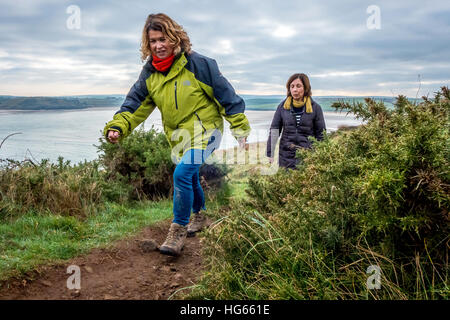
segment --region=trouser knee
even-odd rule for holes
[[[173,177],[174,185],[177,186],[185,187],[192,186],[192,177],[193,173],[184,165],[180,165],[178,166],[177,166],[174,172]]]

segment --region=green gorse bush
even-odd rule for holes
[[[106,179],[110,182],[112,187],[107,195],[108,200],[124,202],[130,199],[156,199],[160,197],[165,197],[170,195],[172,188],[172,176],[175,165],[171,159],[171,150],[168,141],[164,134],[152,128],[146,131],[141,127],[137,129],[119,144],[112,144],[107,142],[104,137],[100,138],[100,144],[98,147],[100,153],[99,158],[102,165],[105,169],[107,173]]]
[[[449,299],[448,274],[450,178],[449,167],[449,134],[450,96],[448,88],[444,88],[432,99],[424,98],[420,104],[413,104],[402,96],[398,97],[394,110],[389,110],[381,103],[368,98],[364,104],[337,103],[332,106],[339,110],[348,110],[368,122],[353,130],[339,132],[319,143],[315,143],[313,151],[300,151],[303,161],[296,171],[280,171],[275,175],[249,178],[248,199],[244,202],[231,202],[231,209],[217,213],[217,221],[208,232],[205,252],[208,262],[208,271],[191,297],[218,299]],[[369,266],[377,266],[381,272],[381,289],[370,287],[371,273],[367,273]]]
[[[173,192],[173,173],[176,166],[172,159],[170,146],[165,135],[157,131],[153,127],[146,132],[142,127],[136,130],[119,144],[110,144],[103,138],[100,139],[99,151],[101,152],[99,160],[108,173],[106,178],[111,184],[107,196],[109,200],[116,201],[124,198],[126,202],[130,199],[134,200],[141,199],[156,199],[171,196]],[[224,178],[231,170],[225,165],[215,163],[213,164],[203,164],[200,169],[200,175],[202,184],[207,190],[216,189],[222,185]]]

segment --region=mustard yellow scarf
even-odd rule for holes
[[[291,105],[291,103],[297,108],[304,106],[306,103],[306,113],[312,113],[312,106],[310,97],[304,97],[303,102],[298,102],[292,99],[292,96],[289,96],[286,100],[283,107],[285,108],[283,109],[289,110]]]

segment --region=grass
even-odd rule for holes
[[[371,99],[353,105],[343,104],[334,107],[352,110],[358,116],[368,121],[364,126],[340,132],[332,137],[328,136],[311,151],[301,151],[302,163],[297,171],[278,170],[277,174],[264,176],[243,166],[236,166],[232,174],[228,208],[213,213],[216,222],[204,232],[204,253],[207,270],[187,299],[381,299],[385,300],[426,299],[448,299],[450,291],[448,284],[448,259],[449,237],[448,210],[450,202],[448,152],[449,133],[448,129],[450,90],[442,87],[442,93],[419,104],[412,104],[400,96],[393,110]],[[381,289],[373,290],[368,286],[370,265],[378,267],[380,272]]]
[[[170,148],[164,135],[153,130],[137,130],[119,145],[110,145],[101,137],[98,149],[101,154],[98,160],[71,165],[69,161],[60,157],[57,163],[51,163],[46,158],[38,164],[30,160],[18,161],[0,159],[0,281],[37,270],[43,265],[56,264],[88,252],[94,248],[110,246],[115,241],[137,233],[147,226],[159,221],[172,218],[172,201],[170,195],[172,188],[171,177],[174,165],[170,158]],[[221,168],[207,167],[205,171],[207,205],[211,211],[219,210],[228,200],[230,189],[222,180],[225,173]],[[219,190],[215,189],[217,184],[222,186]],[[159,199],[152,202],[144,199]]]
[[[225,150],[221,149],[214,152],[213,157],[219,164],[224,162],[232,169],[227,175],[227,183],[226,188],[219,193],[220,202],[219,200],[216,205],[228,205],[230,201],[239,201],[244,199],[248,196],[245,191],[248,187],[249,177],[253,177],[261,175],[269,175],[275,172],[278,168],[278,151],[279,143],[277,143],[275,151],[276,155],[274,161],[276,165],[270,165],[268,159],[266,156],[266,143],[264,140],[263,142],[249,143],[249,149],[245,151],[245,155],[241,157],[242,150],[237,147]],[[210,199],[214,201],[214,198]]]
[[[94,248],[107,246],[114,241],[136,233],[144,227],[172,217],[172,204],[170,200],[163,200],[156,202],[142,202],[132,206],[107,203],[104,210],[83,220],[71,217],[50,214],[46,215],[30,212],[13,221],[0,223],[0,280],[5,280],[11,277],[20,275],[33,270],[42,265],[63,261],[88,252]]]
[[[20,277],[45,265],[56,264],[86,253],[95,248],[109,246],[115,241],[137,233],[147,226],[159,221],[172,218],[172,200],[168,197],[161,200],[154,201],[125,202],[125,204],[114,203],[110,201],[96,206],[94,210],[86,210],[85,215],[69,215],[55,212],[49,208],[40,211],[31,207],[23,207],[20,214],[12,214],[4,219],[0,219],[0,282],[12,277]],[[230,198],[243,196],[246,185],[242,179],[234,185],[224,184],[220,190],[204,190],[209,211],[216,211],[229,202]],[[234,177],[230,180],[235,181]]]
[[[109,202],[105,205],[104,209],[83,219],[70,216],[56,215],[52,213],[44,214],[31,211],[13,220],[0,221],[0,282],[12,277],[17,277],[46,265],[58,263],[89,252],[94,248],[107,247],[117,240],[125,238],[139,232],[145,227],[166,219],[172,218],[172,199],[164,199],[157,201],[146,201],[123,205]],[[245,196],[246,183],[242,178],[235,179],[237,174],[231,173],[232,179],[218,192],[206,192],[207,206],[209,211],[219,210],[233,198],[241,198]]]

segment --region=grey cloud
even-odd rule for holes
[[[372,92],[390,94],[394,90],[414,95],[418,73],[427,84],[422,85],[423,90],[436,90],[440,85],[448,85],[450,47],[446,39],[450,30],[450,4],[446,1],[421,2],[357,1],[338,2],[330,1],[209,1],[136,1],[132,3],[120,1],[84,1],[75,2],[81,8],[82,20],[81,30],[68,30],[65,25],[68,14],[64,11],[73,1],[40,1],[9,3],[0,2],[0,58],[1,82],[8,82],[8,91],[17,82],[17,92],[28,93],[23,83],[30,79],[48,80],[49,86],[72,81],[82,81],[103,92],[106,87],[122,88],[122,92],[110,93],[126,93],[142,67],[139,52],[140,35],[146,16],[150,13],[164,12],[183,25],[190,35],[194,50],[217,59],[223,73],[228,77],[238,91],[262,93],[284,92],[284,83],[289,75],[295,72],[304,72],[312,76],[313,87],[320,92]],[[56,61],[65,57],[73,60],[74,66],[91,66],[98,74],[86,68],[63,72],[58,67],[58,61],[44,68],[23,68],[31,63],[20,58],[24,56],[54,57]],[[366,8],[373,3],[381,8],[381,30],[369,30],[366,26],[367,17]],[[274,33],[277,28],[296,31],[294,36],[286,38]],[[226,52],[220,47],[225,43],[230,46]],[[8,94],[1,85],[0,94]],[[4,50],[9,56],[1,55]]]

